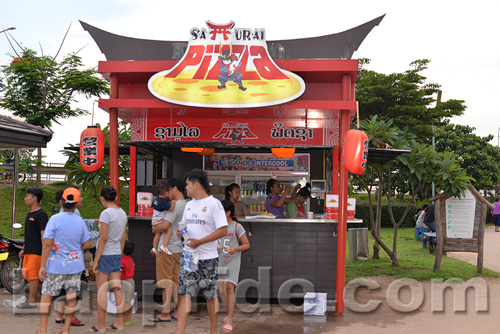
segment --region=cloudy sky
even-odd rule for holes
[[[15,39],[25,46],[50,55],[55,54],[67,29],[72,26],[62,50],[63,55],[84,48],[79,54],[89,67],[96,66],[98,61],[105,59],[90,36],[80,25],[79,20],[113,33],[138,38],[164,40],[188,40],[191,27],[205,27],[205,21],[224,23],[234,20],[238,28],[265,28],[267,40],[311,37],[340,32],[364,23],[386,13],[382,23],[372,31],[354,54],[353,58],[370,58],[372,62],[368,68],[383,73],[404,72],[413,60],[425,58],[432,60],[424,74],[430,82],[442,84],[443,99],[463,99],[468,108],[463,116],[453,119],[454,123],[470,125],[476,128],[476,134],[481,136],[494,135],[493,144],[497,144],[500,127],[500,106],[496,104],[496,95],[500,90],[500,45],[498,41],[500,4],[499,0],[455,1],[383,1],[363,0],[353,1],[319,0],[302,1],[260,0],[231,2],[227,1],[214,2],[197,0],[184,1],[122,0],[55,0],[45,1],[25,0],[21,2],[10,1],[2,3],[0,15],[0,30],[13,26],[17,29],[10,32]],[[81,131],[92,122],[90,117],[65,120],[62,125],[52,127],[55,134],[44,153],[48,162],[64,162],[65,158],[58,151],[69,143],[78,143]],[[5,37],[0,34],[0,65],[8,64],[12,50]],[[96,122],[107,123],[107,113],[95,108]],[[92,111],[92,100],[81,100],[78,106]]]

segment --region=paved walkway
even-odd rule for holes
[[[494,232],[494,226],[487,226],[485,230],[484,243],[483,267],[500,273],[500,232]],[[456,258],[465,261],[474,265],[477,265],[477,253],[459,252],[448,252],[448,257]]]
[[[234,318],[234,334],[261,334],[274,333],[278,334],[313,333],[368,333],[372,334],[413,333],[439,333],[450,332],[454,334],[468,333],[498,333],[500,306],[500,279],[479,278],[476,291],[465,294],[448,292],[439,294],[431,282],[418,283],[411,287],[423,293],[421,304],[412,304],[415,300],[408,287],[401,289],[397,295],[401,304],[416,305],[408,312],[403,312],[394,305],[394,294],[390,292],[395,282],[393,278],[378,276],[367,279],[381,288],[376,290],[360,289],[356,294],[356,300],[360,305],[376,302],[381,303],[375,310],[367,313],[356,313],[347,308],[344,316],[334,316],[334,307],[329,307],[327,316],[306,317],[299,308],[296,313],[286,311],[284,306],[272,305],[270,311],[246,313],[242,308],[237,309]],[[3,305],[3,300],[12,300],[13,296],[0,289],[0,333],[33,334],[39,327],[39,317],[36,311],[19,312]],[[138,312],[134,314],[132,326],[126,329],[124,333],[175,333],[175,321],[170,323],[154,324],[147,322],[147,318],[160,306],[156,304],[140,302]],[[484,267],[500,272],[500,233],[495,233],[493,227],[487,227],[485,239]],[[82,333],[96,322],[95,297],[95,285],[91,284],[89,293],[90,297],[79,304],[80,310],[77,316],[88,326],[71,328],[71,333]],[[189,319],[186,333],[208,333],[209,325],[208,316],[204,305],[200,305],[199,310],[193,311]],[[478,255],[469,253],[448,253],[448,256],[456,257],[475,264]],[[54,323],[55,313],[49,317],[49,333],[56,333],[63,327]],[[222,333],[222,322],[223,314],[220,314],[218,323],[219,333]],[[108,324],[112,323],[115,316],[108,313]],[[444,312],[439,309],[440,300],[443,300]]]

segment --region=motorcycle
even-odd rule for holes
[[[27,283],[22,274],[22,260],[19,256],[20,251],[23,249],[24,241],[25,240],[13,239],[6,237],[0,234],[0,281],[2,286],[10,293],[18,293],[23,290]],[[15,223],[13,228],[19,228],[23,225]]]

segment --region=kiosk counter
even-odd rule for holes
[[[238,297],[259,298],[278,298],[280,290],[288,296],[293,293],[305,293],[305,290],[328,293],[328,299],[335,299],[337,251],[337,220],[317,219],[276,219],[259,216],[248,218],[238,218],[239,223],[245,228],[251,246],[249,250],[242,253],[241,266],[239,280],[243,287],[238,292]],[[136,287],[138,293],[142,294],[142,287],[139,282],[146,280],[156,280],[156,271],[155,260],[149,252],[152,246],[151,217],[130,216],[129,221],[129,239],[135,243],[134,261],[138,264],[135,271]],[[361,219],[348,220],[348,223],[362,223]]]

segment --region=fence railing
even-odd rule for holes
[[[43,163],[41,171],[41,180],[47,182],[64,181],[70,169],[64,167],[65,163]],[[8,165],[0,164],[1,169],[5,170],[5,172],[0,171],[0,175],[2,175],[2,177],[4,173],[12,173],[14,168],[13,169],[13,165]],[[36,172],[30,175],[23,171],[20,171],[20,181],[27,179],[36,177]],[[33,169],[36,170],[36,166],[33,166]]]

